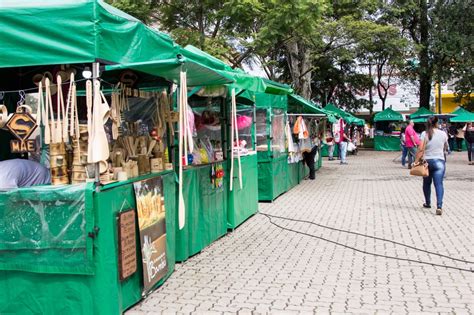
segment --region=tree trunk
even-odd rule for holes
[[[369,89],[369,100],[370,104],[369,109],[369,116],[372,117],[373,113],[373,95],[372,90],[373,86],[372,69],[372,64],[370,63],[368,64],[369,68],[369,74],[372,84]]]
[[[300,42],[296,39],[289,41],[285,44],[288,56],[287,60],[290,73],[294,86],[295,90],[299,92],[304,99],[311,99],[311,77],[312,73],[311,68],[311,58],[310,50],[304,44]]]
[[[420,41],[421,49],[419,55],[420,64],[419,73],[420,91],[419,106],[429,109],[430,105],[432,70],[429,60],[429,28],[427,0],[420,0]]]

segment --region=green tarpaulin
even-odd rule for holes
[[[374,122],[383,121],[399,121],[399,122],[403,121],[403,116],[399,113],[390,108],[388,108],[383,111],[378,113],[374,116]]]
[[[228,189],[228,184],[229,175],[226,163],[222,163],[225,173],[224,182],[222,187],[216,188],[211,182],[211,165],[194,166],[183,171],[183,191],[185,206],[185,225],[183,229],[177,231],[176,242],[176,261],[183,261],[187,259],[191,256],[198,253],[203,249],[227,233]]]
[[[233,189],[233,190],[229,192],[229,206],[227,216],[228,228],[234,229],[258,211],[258,169],[257,154],[246,156],[241,157],[242,171],[242,190],[240,187],[240,182],[238,178],[238,166],[237,159],[234,160]]]
[[[416,123],[423,123],[427,121],[428,117],[421,117],[419,116],[426,115],[434,115],[435,113],[423,107],[422,107],[417,110],[417,111],[410,115],[410,120],[411,120]]]
[[[14,271],[0,267],[0,314],[98,314],[113,315],[120,314],[142,298],[143,280],[138,233],[137,236],[137,271],[126,280],[120,282],[118,266],[118,245],[117,214],[121,211],[136,207],[133,180],[107,185],[99,192],[93,192],[91,183],[85,194],[86,211],[90,211],[92,218],[85,223],[85,232],[91,232],[93,237],[85,236],[93,245],[93,275],[81,274],[63,269],[54,274],[48,273],[47,269],[67,267],[67,263],[63,267],[54,259],[41,261],[37,266],[23,266],[21,271]],[[174,172],[166,172],[162,174],[166,213],[167,251],[168,274],[158,285],[162,284],[167,277],[174,271],[175,256],[176,189]],[[64,225],[69,212],[68,207],[61,208],[59,201],[56,207],[44,208],[46,212],[57,217],[48,225],[51,231]],[[48,251],[47,247],[26,252],[22,256],[26,262],[33,262],[34,257]],[[58,191],[51,194],[43,193],[42,200],[63,195],[59,190],[71,190],[69,185],[59,187],[48,187]],[[17,202],[21,203],[22,198],[38,190],[38,186],[21,190],[26,194],[19,194]],[[30,227],[32,232],[36,226],[31,223],[23,224],[24,228]],[[29,239],[24,238],[20,241],[26,246],[30,245]],[[158,176],[153,174],[134,179],[138,180]],[[26,218],[33,218],[37,213],[33,211]],[[75,230],[74,223],[70,229]],[[82,194],[77,193],[79,200]],[[4,217],[1,222],[7,222]],[[74,235],[72,231],[66,234]],[[34,271],[28,273],[22,270]],[[78,214],[82,213],[78,207]],[[24,199],[25,203],[31,201]],[[6,245],[2,239],[1,244]],[[81,268],[79,262],[77,267]]]
[[[277,108],[286,110],[288,106],[287,95],[279,95],[263,93],[256,93],[255,96],[255,106],[258,108]]]
[[[289,94],[288,97],[288,112],[291,113],[296,113],[315,114],[325,116],[327,115],[326,112],[318,108],[311,102],[296,94]]]
[[[451,122],[474,122],[474,113],[468,111],[461,107],[458,108],[458,109],[452,112],[452,114],[458,115],[457,116],[450,119]]]
[[[142,62],[105,66],[105,70],[109,71],[127,69],[131,69],[162,77],[177,84],[179,83],[180,75],[180,71],[186,71],[187,77],[187,86],[210,85],[221,85],[234,82],[231,76],[223,72],[219,72],[190,59],[184,58],[174,58],[170,59]]]
[[[288,159],[287,153],[277,158],[270,159],[266,161],[259,161],[258,166],[258,193],[259,201],[272,201],[280,195],[287,191],[288,166],[287,157]]]
[[[376,135],[374,138],[374,149],[377,151],[397,151],[401,150],[400,143],[400,138],[395,136],[384,136]]]
[[[360,126],[364,126],[365,122],[364,120],[356,117],[349,113],[344,111],[333,104],[329,103],[324,108],[324,110],[334,114],[335,115],[339,117],[344,119],[348,124],[352,124]]]
[[[179,51],[179,46],[174,43],[169,36],[148,27],[133,17],[99,0],[54,0],[32,1],[2,0],[0,7],[0,28],[2,32],[2,48],[0,52],[0,68],[58,64],[88,63],[100,60],[111,63],[128,63],[175,58]]]

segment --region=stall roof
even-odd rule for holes
[[[287,95],[282,95],[263,93],[255,93],[255,106],[258,108],[277,108],[285,110],[288,108],[288,104]]]
[[[183,57],[181,58],[177,58],[153,61],[113,65],[106,65],[104,70],[109,71],[126,69],[130,69],[162,77],[174,83],[179,83],[180,71],[187,71],[187,82],[188,86],[208,85],[220,85],[234,82],[231,76],[221,71],[217,71],[196,61]]]
[[[428,116],[425,115],[434,115],[435,113],[423,107],[422,107],[417,110],[417,111],[410,115],[410,120],[413,120],[413,122],[418,123],[422,123],[427,121],[428,117]]]
[[[310,101],[305,99],[299,95],[295,94],[291,94],[289,95],[288,96],[288,112],[291,113],[305,113],[327,115],[327,112],[324,111],[318,108]]]
[[[395,111],[391,108],[388,108],[383,111],[376,114],[374,118],[374,122],[385,121],[403,121],[403,116],[399,113]]]
[[[347,123],[352,124],[363,126],[365,124],[365,120],[358,118],[347,112],[337,107],[334,104],[330,103],[323,109],[338,116],[344,119]]]
[[[468,111],[461,107],[459,107],[459,108],[452,112],[452,114],[457,115],[456,117],[450,119],[451,122],[474,122],[474,113]]]
[[[30,0],[2,0],[0,7],[0,28],[2,32],[2,48],[0,52],[0,68],[41,65],[85,63],[100,61],[107,63],[128,63],[175,58],[179,51],[179,46],[175,44],[169,36],[145,25],[135,18],[99,0],[44,0],[40,1]]]

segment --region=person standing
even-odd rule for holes
[[[472,158],[474,154],[474,127],[472,122],[468,122],[464,128],[464,137],[466,142],[468,157],[468,164],[470,165],[474,165],[474,163],[472,160]]]
[[[456,141],[457,151],[460,152],[462,151],[462,145],[464,141],[464,129],[465,128],[461,127],[457,129],[456,137]]]
[[[406,127],[402,127],[401,129],[400,136],[400,144],[402,151],[401,163],[404,168],[406,164],[407,153],[406,140],[405,133]]]
[[[326,132],[325,142],[327,146],[328,150],[328,160],[330,161],[334,160],[333,156],[334,150],[334,146],[335,144],[333,135],[331,129],[327,129]]]
[[[449,151],[452,152],[455,148],[455,143],[457,131],[457,129],[455,125],[451,123],[448,129],[448,139]]]
[[[423,190],[425,201],[423,205],[424,208],[431,208],[431,184],[434,183],[436,195],[437,204],[436,215],[442,215],[444,191],[443,182],[446,166],[445,154],[444,153],[447,148],[448,137],[446,133],[438,129],[438,119],[435,115],[428,119],[426,133],[423,141],[420,147],[420,153],[423,152],[423,156],[417,155],[417,163],[422,157],[428,164],[429,175],[427,177],[423,177]]]
[[[418,146],[420,141],[418,136],[415,130],[414,129],[414,121],[410,120],[408,125],[405,130],[405,145],[407,150],[408,158],[408,168],[410,169],[412,165],[416,155],[417,146]]]
[[[348,128],[341,119],[341,135],[340,133],[341,142],[339,143],[340,149],[340,165],[344,165],[348,164],[346,159],[347,155],[347,152],[348,144],[351,140],[349,136],[349,130]]]

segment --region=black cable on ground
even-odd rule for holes
[[[272,217],[264,213],[258,212],[268,218],[270,223],[284,230],[307,236],[318,239],[326,241],[333,244],[338,245],[357,252],[383,258],[392,259],[402,261],[417,263],[429,265],[437,267],[441,267],[461,271],[470,272],[474,272],[474,270],[470,269],[459,268],[454,266],[449,266],[438,264],[417,260],[405,258],[401,258],[397,257],[380,254],[369,252],[334,241],[321,237],[307,233],[299,231],[284,227],[272,221]]]
[[[356,232],[345,230],[327,226],[310,221],[298,219],[289,218],[280,216],[272,215],[266,213],[258,212],[264,216],[271,217],[290,221],[306,223],[314,225],[331,230],[337,231],[364,237],[391,243],[429,254],[445,258],[452,260],[461,262],[469,264],[474,264],[474,262],[462,259],[456,258],[446,255],[433,252],[402,243],[395,241],[374,236],[364,234]]]

